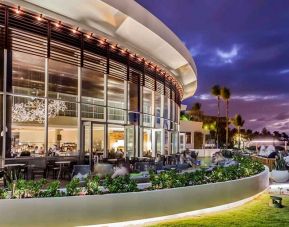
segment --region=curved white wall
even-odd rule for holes
[[[37,226],[52,224],[55,226],[73,226],[88,225],[126,221],[164,216],[191,211],[223,205],[228,203],[232,203],[255,195],[263,191],[269,186],[269,172],[266,167],[266,170],[257,175],[250,177],[232,181],[203,185],[161,190],[129,193],[111,194],[91,196],[80,196],[74,197],[52,198],[13,200],[0,200],[0,214],[1,226],[31,226],[31,224]]]

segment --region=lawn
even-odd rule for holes
[[[289,197],[284,197],[282,202],[285,207],[281,209],[270,207],[268,206],[270,199],[269,195],[265,193],[258,197],[252,201],[240,207],[225,211],[212,214],[205,215],[183,219],[178,219],[172,220],[168,222],[152,225],[155,227],[176,226],[180,227],[187,226],[209,227],[218,226],[216,227],[229,226],[240,226],[244,227],[249,226],[262,226],[271,227],[275,226],[278,227],[289,226]]]

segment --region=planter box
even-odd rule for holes
[[[44,198],[13,200],[0,200],[0,222],[1,227],[8,226],[75,226],[99,224],[125,221],[149,218],[169,215],[212,207],[234,202],[250,197],[266,189],[269,185],[269,172],[266,167],[266,170],[259,174],[251,177],[225,182],[178,188],[139,192],[86,196],[55,198]]]

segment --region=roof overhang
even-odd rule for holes
[[[87,0],[83,1],[75,0],[51,0],[47,1],[39,0],[5,0],[4,2],[24,7],[73,25],[77,26],[86,31],[90,31],[99,36],[107,38],[111,41],[116,43],[120,46],[140,55],[153,62],[163,68],[176,78],[183,88],[184,92],[183,99],[193,96],[197,87],[197,72],[195,64],[190,53],[179,38],[166,26],[158,19],[143,7],[133,0],[123,0],[119,1],[111,0]]]

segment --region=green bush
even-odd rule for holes
[[[41,197],[60,197],[64,194],[59,190],[60,188],[60,182],[58,181],[53,181],[49,183],[46,189],[47,190],[42,191],[40,194]]]
[[[116,193],[133,192],[138,191],[137,185],[135,181],[131,179],[130,178],[127,174],[126,176],[119,176],[113,179],[110,177],[106,177],[103,184],[104,187],[107,188],[110,193]]]
[[[79,179],[75,178],[73,178],[66,186],[66,195],[69,196],[75,196],[79,194],[81,190],[79,187],[79,183],[80,183]]]
[[[199,185],[203,184],[221,182],[238,179],[255,175],[263,171],[264,167],[260,162],[254,161],[250,158],[238,155],[234,156],[234,160],[239,164],[226,167],[217,167],[210,171],[206,171],[203,169],[198,170],[194,172],[189,173],[179,174],[175,171],[165,171],[159,174],[155,174],[152,170],[150,173],[150,180],[152,184],[151,189],[156,189],[171,188],[182,187],[190,185]]]
[[[4,189],[0,188],[0,199],[4,199],[8,198],[8,193],[6,189]]]
[[[101,194],[101,190],[99,189],[100,183],[100,178],[97,176],[93,176],[95,177],[90,177],[86,178],[86,183],[85,185],[86,189],[86,193],[89,195]]]
[[[189,183],[189,173],[179,174],[174,170],[169,170],[171,171],[164,171],[159,174],[154,173],[156,172],[150,171],[150,180],[152,184],[152,188],[155,189],[171,188],[182,187],[187,186]]]
[[[159,175],[150,170],[150,176],[151,188],[152,190],[157,189],[172,188],[183,187],[193,185],[199,185],[203,184],[221,182],[238,179],[255,175],[265,170],[262,163],[253,160],[249,157],[242,156],[238,154],[234,154],[234,160],[239,164],[225,167],[215,167],[212,171],[207,171],[204,169],[197,170],[193,172],[180,174],[174,170],[161,172]],[[66,193],[60,191],[60,181],[54,181],[48,184],[44,191],[44,187],[47,183],[47,181],[43,179],[38,181],[28,181],[21,179],[11,183],[8,188],[11,192],[11,198],[20,198],[47,197],[74,196],[79,195],[81,191],[79,179],[72,179],[66,186]],[[139,191],[136,182],[127,175],[113,179],[110,177],[106,177],[102,185],[107,189],[109,193],[118,193]],[[85,190],[86,188],[86,194],[93,195],[103,193],[100,189],[100,181],[98,176],[86,178]],[[0,188],[0,199],[8,198],[8,190]]]

